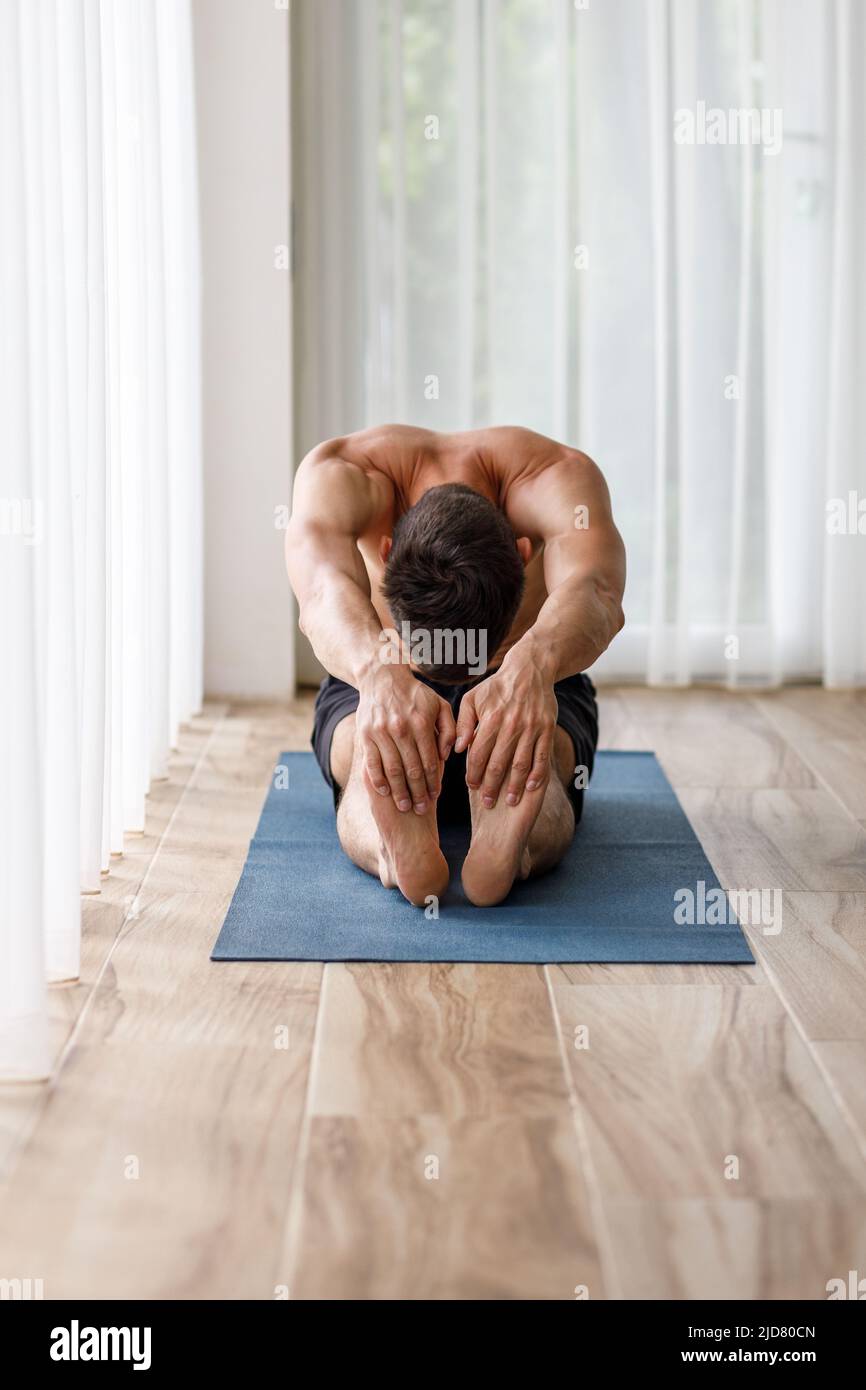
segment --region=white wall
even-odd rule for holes
[[[290,271],[275,267],[275,249],[290,242],[289,15],[271,0],[193,0],[201,206],[203,307],[203,437],[205,492],[205,690],[212,695],[283,697],[293,692],[295,616],[283,562],[283,532],[274,527],[275,508],[289,502],[292,464]]]

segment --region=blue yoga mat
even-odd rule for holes
[[[447,830],[440,839],[452,868],[452,882],[435,919],[407,903],[397,889],[389,890],[347,860],[337,838],[332,796],[311,753],[284,753],[279,764],[288,772],[273,779],[239,884],[212,953],[212,960],[349,960],[558,963],[585,962],[753,962],[752,954],[732,913],[725,925],[678,925],[674,918],[676,890],[691,889],[701,918],[700,897],[720,885],[655,755],[641,752],[599,753],[574,842],[561,864],[547,875],[516,884],[505,903],[481,910],[468,903],[460,887],[459,868],[466,845],[466,832]]]

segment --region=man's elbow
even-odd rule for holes
[[[595,585],[596,598],[604,611],[606,634],[605,649],[619,632],[624,628],[625,618],[620,596],[612,589],[596,580]]]
[[[305,589],[303,593],[296,593],[298,608],[298,626],[301,633],[312,642],[312,631],[316,626],[316,592]]]
[[[622,629],[624,625],[624,615],[620,606],[613,609],[607,608],[603,630],[600,635],[598,656],[602,655],[608,648]]]

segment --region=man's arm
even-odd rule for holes
[[[310,641],[316,656],[330,673],[356,687],[361,694],[356,720],[370,782],[381,795],[392,795],[399,810],[424,813],[428,796],[436,798],[441,787],[442,764],[454,742],[454,722],[449,705],[413,677],[407,666],[384,663],[380,621],[371,601],[368,575],[357,542],[387,502],[384,491],[362,469],[321,448],[307,457],[299,468],[295,483],[292,516],[286,535],[286,564],[299,606],[300,627]]]
[[[548,596],[533,626],[508,654],[510,658],[533,660],[552,682],[585,670],[597,660],[624,625],[622,605],[626,574],[625,548],[613,520],[608,488],[599,467],[587,456],[574,453],[547,468],[537,477],[515,487],[509,497],[509,517],[517,533],[539,538],[544,542],[543,565]]]
[[[504,786],[508,803],[517,805],[525,792],[544,788],[549,776],[557,709],[553,683],[592,665],[623,626],[622,599],[625,582],[625,547],[612,519],[608,489],[599,468],[586,456],[564,449],[562,456],[510,488],[506,511],[516,532],[544,542],[543,566],[548,595],[532,628],[509,650],[498,672],[464,696],[457,725],[457,752],[472,743],[467,760],[467,782],[481,788],[484,804],[494,806]]]
[[[373,521],[378,500],[363,470],[336,457],[317,459],[313,453],[301,465],[295,479],[292,515],[286,534],[286,566],[299,606],[299,624],[320,662],[331,674],[358,688],[379,658],[381,625],[370,599],[369,579],[356,540]]]

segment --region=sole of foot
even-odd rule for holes
[[[431,803],[423,816],[411,811],[403,813],[397,810],[392,798],[378,794],[365,777],[372,813],[380,835],[379,876],[384,887],[397,887],[406,899],[415,906],[425,907],[431,897],[441,898],[447,888],[450,876],[448,866],[439,844],[435,802]]]
[[[508,806],[503,794],[491,810],[482,805],[480,790],[469,790],[472,830],[470,848],[462,869],[462,884],[467,897],[474,905],[481,907],[494,906],[508,895],[514,882],[528,877],[531,869],[528,841],[543,804],[546,787],[542,787],[532,792],[525,792],[518,806]]]

